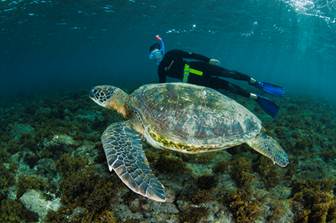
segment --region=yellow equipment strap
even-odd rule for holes
[[[186,63],[184,67],[184,71],[183,82],[185,83],[189,82],[188,81],[190,70],[190,66],[187,64]]]
[[[190,68],[190,73],[200,76],[204,75],[203,74],[203,72],[202,71]]]
[[[188,64],[185,64],[184,69],[183,81],[184,83],[188,82],[189,75],[190,73],[198,76],[203,76],[203,72],[202,71],[191,68],[190,67]]]

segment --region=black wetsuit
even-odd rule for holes
[[[159,65],[158,69],[159,81],[161,83],[166,82],[166,76],[183,80],[185,66],[186,64],[190,66],[190,68],[195,69],[202,72],[202,75],[195,75],[190,72],[187,83],[189,83],[211,87],[217,89],[224,89],[229,91],[240,95],[245,97],[249,97],[250,93],[238,86],[218,77],[232,78],[237,80],[250,81],[250,76],[235,71],[231,71],[215,65],[209,64],[210,58],[199,54],[186,52],[181,50],[171,50],[166,53],[163,58]]]

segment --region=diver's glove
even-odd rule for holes
[[[253,78],[250,78],[250,80],[249,84],[256,87],[257,88],[262,90],[267,93],[278,96],[283,96],[285,92],[283,87],[269,83],[265,82],[258,81]]]
[[[209,60],[209,64],[216,65],[220,65],[220,61],[217,59],[216,59],[213,58]]]
[[[268,114],[274,118],[275,118],[279,110],[279,107],[273,102],[269,99],[265,97],[252,93],[250,93],[250,98],[251,98],[255,99],[261,108]]]

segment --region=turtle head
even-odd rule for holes
[[[128,99],[128,94],[119,88],[113,86],[107,85],[102,85],[98,86],[95,86],[95,87],[91,89],[89,97],[100,106],[110,109],[113,109],[120,113],[125,117],[127,116],[126,106],[125,106]]]

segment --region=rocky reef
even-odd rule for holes
[[[289,96],[280,100],[281,111],[277,119],[273,120],[266,115],[252,102],[240,98],[236,99],[256,114],[263,122],[267,133],[276,138],[289,154],[290,165],[285,168],[276,167],[270,160],[259,155],[245,145],[214,153],[193,155],[188,155],[167,151],[160,151],[144,144],[146,155],[155,174],[167,188],[171,201],[166,203],[158,203],[137,195],[128,189],[115,174],[108,171],[100,139],[101,133],[110,124],[123,119],[113,111],[104,110],[90,101],[85,92],[77,92],[49,96],[18,99],[11,103],[2,103],[0,110],[0,222],[42,222],[65,223],[94,222],[105,223],[124,222],[128,223],[175,222],[227,222],[248,223],[253,222],[302,223],[336,222],[336,158],[336,108],[317,99]]]

